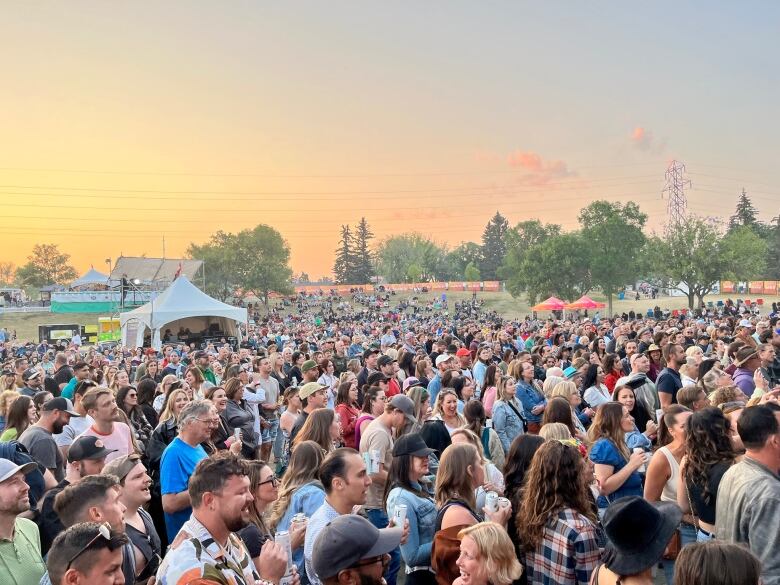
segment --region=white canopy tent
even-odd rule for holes
[[[180,276],[164,291],[150,302],[134,310],[120,314],[120,320],[123,345],[131,347],[141,347],[147,330],[151,330],[152,347],[159,350],[161,346],[161,333],[168,329],[175,335],[179,329],[186,328],[193,332],[207,331],[216,325],[223,335],[241,337],[237,323],[247,323],[248,319],[247,309],[232,306],[221,302],[207,295],[190,282],[186,276]]]
[[[108,275],[103,274],[91,267],[89,271],[69,285],[71,289],[77,289],[82,287],[86,287],[98,285],[107,286],[109,279]]]

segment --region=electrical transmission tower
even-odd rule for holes
[[[685,165],[679,161],[673,160],[667,169],[665,175],[666,184],[662,192],[662,196],[666,192],[668,217],[667,224],[667,229],[673,228],[679,226],[683,221],[686,215],[687,201],[685,194],[685,187],[691,187],[691,181],[684,176],[686,169]]]

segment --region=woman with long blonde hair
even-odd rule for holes
[[[450,434],[451,434],[457,429],[464,426],[466,422],[465,418],[457,412],[458,398],[454,389],[450,388],[442,388],[437,395],[432,418],[442,421]]]
[[[523,548],[528,583],[588,583],[592,572],[599,562],[600,554],[597,519],[591,504],[588,482],[591,475],[587,462],[576,447],[557,440],[551,440],[544,443],[536,452],[527,475],[520,508],[516,516],[518,536]],[[557,562],[550,562],[544,551],[555,549]]]
[[[324,489],[319,479],[319,468],[324,458],[323,452],[320,446],[314,441],[304,441],[297,444],[292,453],[287,470],[282,478],[278,493],[278,498],[270,507],[267,524],[270,530],[276,531],[289,530],[293,517],[298,514],[304,514],[308,519],[321,506],[325,498]],[[304,575],[304,561],[303,546],[293,548],[293,561],[297,566],[300,575]]]
[[[14,400],[20,396],[20,393],[14,390],[3,390],[0,394],[0,433],[5,430],[6,422],[10,407]]]
[[[309,415],[298,433],[295,437],[292,444],[293,450],[298,445],[305,441],[313,441],[319,445],[326,454],[336,449],[335,442],[340,440],[340,426],[337,413],[329,409],[323,408],[316,410]]]

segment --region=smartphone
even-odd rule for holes
[[[235,430],[234,428],[234,436],[235,440],[240,441],[241,439],[241,430],[240,428],[236,428]]]

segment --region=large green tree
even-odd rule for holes
[[[377,250],[379,273],[389,282],[403,282],[422,281],[426,282],[436,278],[445,263],[446,253],[445,249],[421,234],[415,233],[408,233],[387,238],[380,243]]]
[[[470,280],[465,277],[466,268],[470,264],[479,266],[482,256],[482,250],[480,246],[473,242],[463,242],[448,253],[446,258],[447,266],[446,273],[437,275],[437,278],[449,280],[457,280],[461,279]]]
[[[530,304],[535,304],[537,300],[551,295],[570,300],[578,298],[587,292],[591,287],[588,250],[581,232],[570,232],[552,236],[530,247],[525,254],[521,264],[517,268],[517,278],[522,281]]]
[[[599,287],[608,299],[608,314],[612,316],[612,307],[613,297],[622,287],[635,281],[645,269],[644,257],[646,240],[643,230],[647,217],[634,202],[624,204],[600,200],[593,202],[580,211],[579,218],[583,238],[589,254],[590,272],[593,285]]]
[[[336,253],[333,270],[336,282],[340,284],[351,284],[354,273],[354,266],[355,262],[353,248],[353,240],[351,230],[349,225],[342,225],[339,243]]]
[[[758,219],[758,212],[744,188],[738,198],[734,214],[729,219],[728,227],[729,231],[737,227],[744,226],[750,227],[759,230],[761,225]]]
[[[374,257],[370,247],[370,241],[374,236],[364,216],[354,230],[354,243],[353,247],[354,257],[354,271],[353,278],[355,284],[366,284],[371,282],[375,275],[374,261]]]
[[[665,287],[681,291],[687,296],[689,309],[701,305],[706,295],[712,292],[720,279],[748,280],[759,276],[764,269],[766,253],[766,244],[750,227],[740,226],[723,236],[717,223],[694,216],[687,216],[679,226],[669,230],[665,237],[653,237],[648,246],[652,263],[652,271]]]
[[[767,245],[767,260],[765,272],[766,278],[774,280],[780,279],[780,215],[773,218],[768,230]]]
[[[291,283],[292,271],[289,265],[290,249],[278,231],[269,226],[261,224],[252,229],[243,230],[236,234],[217,232],[205,245],[190,244],[187,255],[204,261],[206,291],[224,300],[232,296],[237,288],[245,292],[253,292],[267,306],[270,293],[290,294],[294,291]]]
[[[20,283],[27,286],[38,287],[54,284],[60,285],[69,283],[77,277],[77,271],[69,264],[70,255],[60,251],[56,244],[36,244],[28,258],[28,262],[17,269],[16,278]]]
[[[203,267],[205,286],[204,292],[224,302],[234,295],[237,283],[233,267],[237,259],[235,255],[235,235],[220,230],[211,236],[208,242],[201,244],[191,243],[186,252],[187,257],[204,261]]]
[[[534,219],[521,222],[507,231],[505,235],[507,251],[500,270],[500,275],[505,282],[506,288],[513,296],[517,297],[526,290],[526,283],[520,270],[522,264],[529,249],[538,244],[542,243],[549,238],[560,234],[562,226],[554,224],[543,224],[538,220]]]
[[[509,226],[507,219],[497,211],[494,216],[490,219],[483,232],[482,239],[481,261],[479,265],[479,270],[481,275],[484,280],[496,280],[499,276],[499,270],[506,254],[506,241],[505,237]]]

